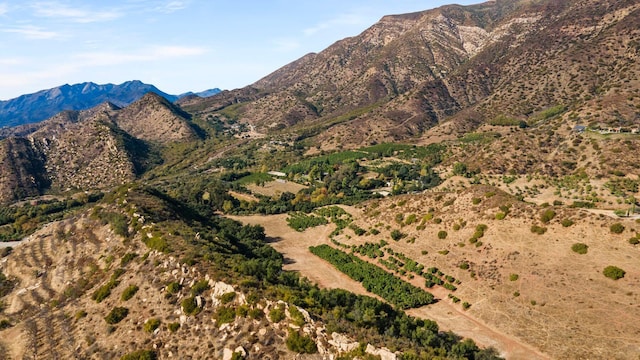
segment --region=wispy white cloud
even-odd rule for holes
[[[8,4],[4,3],[0,3],[0,16],[4,15],[9,11],[9,7]]]
[[[9,57],[5,58],[0,58],[0,66],[14,66],[23,64],[28,61],[27,60],[23,58],[17,57]]]
[[[32,6],[36,16],[50,18],[55,18],[80,23],[87,23],[111,21],[120,17],[124,14],[115,10],[94,10],[83,8],[76,8],[57,2],[35,2]]]
[[[91,52],[74,55],[73,58],[81,67],[98,66],[109,66],[118,65],[135,62],[144,62],[159,61],[176,58],[198,56],[207,52],[207,48],[199,47],[173,46],[153,46],[134,52]]]
[[[156,8],[159,11],[167,13],[170,13],[181,10],[187,7],[189,3],[189,1],[169,1]]]
[[[310,36],[325,30],[330,29],[334,27],[346,26],[360,26],[369,24],[369,19],[357,13],[349,13],[347,14],[341,14],[334,18],[320,23],[312,27],[305,29],[304,32],[305,35]]]
[[[60,37],[60,34],[56,32],[43,30],[44,29],[34,26],[29,25],[25,26],[4,29],[0,30],[1,32],[8,33],[13,33],[21,35],[28,39],[37,40],[46,40]]]

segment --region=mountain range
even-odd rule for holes
[[[0,134],[0,156],[0,166],[3,174],[0,178],[0,202],[7,202],[27,196],[39,195],[43,191],[51,189],[57,190],[104,188],[124,183],[134,179],[151,165],[159,161],[151,145],[193,140],[199,137],[190,122],[190,116],[160,95],[150,92],[124,109],[108,102],[88,110],[62,112],[43,122],[5,129]]]
[[[109,102],[120,107],[127,106],[149,92],[153,92],[172,102],[186,96],[211,96],[221,91],[216,88],[197,93],[190,92],[179,95],[172,95],[161,91],[153,85],[134,80],[125,82],[119,85],[107,84],[102,85],[89,82],[71,85],[67,84],[47,90],[42,90],[32,94],[27,94],[5,101],[0,101],[0,127],[9,127],[23,124],[34,123],[47,119],[62,111],[69,110],[86,110],[105,102]]]
[[[341,357],[500,359],[638,359],[640,240],[638,202],[640,183],[640,5],[637,0],[497,0],[470,6],[451,5],[420,12],[385,17],[357,36],[340,40],[322,51],[304,56],[244,88],[222,91],[208,98],[188,93],[179,98],[153,91],[120,103],[100,97],[97,105],[83,110],[65,110],[38,122],[0,129],[0,204],[0,240],[32,239],[2,260],[8,276],[0,276],[0,294],[6,310],[0,313],[0,330],[17,342],[0,342],[0,355],[123,358],[302,358]],[[403,282],[433,294],[436,303],[398,306],[422,296],[411,287],[392,287]],[[71,93],[71,86],[40,97],[57,99]],[[330,288],[377,295],[385,303]]]
[[[459,134],[476,129],[480,124],[495,122],[504,117],[533,124],[541,113],[550,108],[564,105],[570,112],[574,123],[610,126],[631,126],[640,120],[637,108],[639,29],[638,3],[634,1],[507,1],[499,0],[471,6],[447,6],[423,12],[385,17],[360,35],[341,40],[319,53],[309,54],[243,89],[199,101],[191,107],[200,111],[208,108],[212,111],[237,102],[234,112],[239,120],[249,122],[266,130],[285,129],[293,130],[313,124],[323,129],[320,144],[358,144],[374,141],[412,138],[445,121]],[[340,135],[352,134],[339,141]]]

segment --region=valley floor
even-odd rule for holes
[[[268,216],[231,216],[229,217],[246,224],[262,225],[273,247],[285,256],[284,270],[296,271],[321,287],[328,288],[342,288],[361,295],[375,296],[365,290],[363,286],[339,271],[325,261],[309,252],[308,247],[331,243],[329,236],[335,225],[326,225],[309,229],[302,233],[294,230],[288,226],[286,220],[287,214]],[[436,303],[420,308],[407,311],[409,315],[436,321],[442,330],[454,332],[459,335],[473,339],[479,345],[485,347],[495,347],[505,359],[539,360],[551,358],[522,341],[492,328],[475,317],[446,301],[440,301]],[[441,289],[430,289],[436,298],[442,300],[446,299],[446,292]]]

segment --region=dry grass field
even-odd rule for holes
[[[454,295],[472,306],[466,311],[449,299],[445,289],[437,286],[430,290],[441,301],[427,307],[411,310],[410,314],[435,319],[441,327],[472,338],[482,345],[495,347],[509,359],[637,359],[640,354],[640,328],[636,325],[640,319],[640,250],[628,242],[628,238],[635,236],[640,225],[632,219],[616,219],[584,210],[553,206],[555,216],[547,223],[542,222],[541,215],[545,210],[535,205],[515,201],[513,197],[489,186],[477,186],[457,192],[408,195],[369,202],[358,208],[347,208],[359,227],[369,231],[361,237],[348,228],[335,239],[349,246],[386,240],[389,247],[428,267],[434,266],[461,281]],[[285,215],[236,218],[244,222],[264,225],[275,246],[288,260],[287,270],[295,270],[324,287],[341,287],[359,293],[365,291],[362,287],[308,252],[308,246],[324,243],[331,244],[329,237],[332,225],[313,228],[299,234],[287,226]],[[627,271],[624,278],[615,281],[603,276],[603,268],[613,264]],[[488,225],[478,247],[469,242],[478,224]],[[588,244],[588,252],[582,255],[572,251],[572,245],[578,242]],[[621,235],[612,233],[609,226],[615,222],[623,223],[625,229]],[[401,230],[407,237],[395,242],[389,237],[392,230]],[[501,205],[511,207],[503,220],[495,219]],[[531,232],[532,224],[548,229],[541,235]],[[405,220],[415,214],[418,222],[407,225]],[[429,213],[431,218],[420,227],[422,217]],[[447,231],[446,239],[439,239],[439,231]],[[423,279],[415,278],[414,284],[423,286]],[[572,225],[565,227],[561,221],[572,220]],[[470,265],[468,269],[461,269],[462,262]],[[373,228],[380,232],[376,235],[370,235]]]
[[[255,193],[267,196],[274,196],[279,195],[285,192],[290,192],[295,194],[306,187],[291,181],[286,181],[273,181],[265,183],[264,186],[260,186],[253,184],[247,186],[248,189]]]

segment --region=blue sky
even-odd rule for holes
[[[483,2],[479,0],[323,0],[317,1],[295,0],[182,0],[132,0],[98,1],[60,0],[48,1],[0,1],[0,101],[56,86],[91,81],[98,83],[119,83],[135,79],[154,84],[165,92],[176,94],[188,91],[200,91],[215,87],[231,89],[245,86],[310,52],[319,52],[336,41],[349,36],[355,36],[379,20],[382,16],[431,9],[448,3],[469,4]]]

